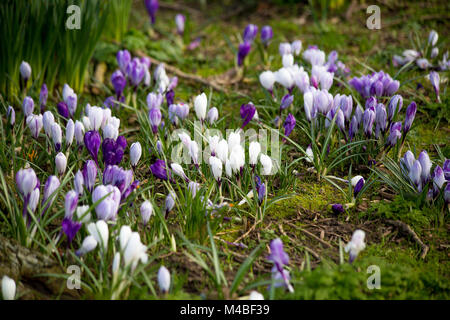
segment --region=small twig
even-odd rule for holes
[[[386,220],[387,223],[392,225],[398,228],[405,233],[410,235],[413,239],[414,241],[420,245],[422,249],[421,258],[424,260],[429,250],[429,247],[425,244],[422,241],[417,235],[413,229],[407,224],[401,221],[395,220],[397,221],[391,220]]]
[[[290,241],[294,243],[298,243],[301,246],[318,260],[321,260],[319,254],[316,253],[316,252],[305,245],[303,245],[297,241],[288,236],[287,234],[284,230],[281,224],[278,225],[278,226],[281,233],[285,236],[290,239]]]
[[[326,241],[321,239],[315,235],[310,232],[295,225],[291,223],[286,221],[286,225],[287,224],[292,227],[297,229],[309,236],[315,239],[321,243],[325,245],[330,248],[332,248],[332,245],[327,242]]]
[[[244,238],[255,229],[257,225],[262,221],[258,220],[255,219],[255,223],[253,225],[249,230],[234,241],[235,243],[240,241]]]

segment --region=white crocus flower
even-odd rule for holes
[[[14,280],[5,275],[4,275],[2,279],[2,294],[3,300],[14,300],[15,298],[16,288],[16,284]]]
[[[256,165],[258,160],[258,157],[261,151],[261,144],[256,141],[254,141],[250,143],[249,148],[249,161],[250,165]]]
[[[157,279],[158,279],[158,283],[160,288],[163,293],[167,293],[169,291],[171,279],[169,270],[166,267],[162,266],[161,266],[158,272]]]
[[[264,154],[261,154],[260,159],[260,161],[262,165],[262,174],[265,175],[270,175],[272,170],[273,162],[272,164],[272,159],[268,156]]]
[[[93,236],[98,243],[102,244],[105,251],[106,251],[108,244],[109,232],[107,224],[104,220],[100,220],[95,223],[94,222],[90,223],[87,227],[89,234]]]
[[[345,248],[345,252],[349,252],[350,254],[350,263],[352,263],[355,259],[359,253],[359,252],[363,250],[366,246],[364,242],[365,236],[365,232],[361,230],[357,230],[353,233],[351,241],[347,244]]]
[[[209,158],[209,161],[213,175],[216,180],[216,181],[220,183],[222,174],[223,166],[222,161],[218,158],[214,156],[213,156]]]
[[[205,93],[202,93],[195,98],[194,103],[194,107],[196,114],[197,118],[202,121],[206,118],[207,102],[207,98]]]

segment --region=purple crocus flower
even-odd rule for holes
[[[131,84],[134,86],[135,90],[139,84],[143,79],[145,75],[146,71],[146,68],[144,64],[137,58],[133,58],[127,67],[127,75],[130,80]]]
[[[185,20],[186,20],[185,16],[181,14],[177,14],[175,17],[175,22],[177,30],[177,32],[179,35],[183,35],[185,27]]]
[[[387,115],[385,106],[381,103],[379,103],[376,108],[376,118],[375,123],[376,121],[376,136],[378,139],[380,131],[381,132],[385,132],[385,131],[387,127]]]
[[[152,131],[155,135],[158,131],[158,128],[161,123],[162,116],[159,107],[154,107],[150,109],[149,114],[149,120],[151,125]]]
[[[167,91],[165,95],[167,104],[167,106],[169,106],[173,104],[174,100],[175,93],[173,89],[171,89]]]
[[[377,101],[376,97],[371,97],[367,99],[365,103],[365,109],[372,108],[376,109],[375,108],[377,105]]]
[[[41,88],[40,93],[40,98],[39,98],[41,114],[42,113],[46,110],[45,109],[48,97],[48,90],[46,84],[44,83]]]
[[[418,157],[418,161],[420,162],[422,168],[421,175],[421,179],[424,186],[430,179],[430,170],[431,172],[432,163],[429,157],[427,152],[424,150],[422,150]]]
[[[409,172],[409,177],[416,188],[417,186],[418,191],[421,192],[422,190],[422,185],[421,178],[422,168],[421,164],[419,160],[415,160]]]
[[[365,181],[362,177],[361,179],[359,179],[354,188],[354,197],[356,198],[358,194],[359,194],[363,187],[365,183]]]
[[[273,36],[273,31],[271,27],[267,25],[261,28],[261,40],[264,45],[265,46],[267,47],[269,43]]]
[[[294,99],[294,95],[290,95],[289,93],[285,95],[284,95],[281,100],[280,106],[280,110],[283,110],[289,107],[292,103]]]
[[[406,134],[410,129],[414,120],[417,109],[417,106],[415,102],[414,101],[407,107],[406,111],[406,115],[403,130],[404,133]]]
[[[151,20],[151,24],[154,24],[155,22],[156,17],[156,13],[159,7],[159,4],[157,0],[145,0],[145,2],[146,8]]]
[[[272,268],[272,272],[274,279],[281,279],[284,281],[284,285],[289,289],[289,291],[293,292],[293,288],[289,283],[289,273],[284,269],[284,265],[287,265],[289,262],[289,257],[283,248],[283,244],[280,238],[278,238],[271,241],[270,246],[271,253],[268,258],[272,262],[274,263],[274,267]]]
[[[243,62],[245,58],[249,53],[251,49],[251,44],[248,42],[244,42],[239,45],[237,59],[238,66],[242,66]]]
[[[154,176],[159,179],[163,180],[167,180],[167,169],[166,164],[164,160],[157,159],[155,163],[150,166],[151,171]]]
[[[401,95],[394,95],[391,99],[388,105],[388,117],[389,121],[392,121],[393,119],[395,114],[400,112],[401,109],[403,104],[403,99]]]
[[[55,198],[56,194],[53,194],[60,185],[60,181],[59,180],[56,176],[53,175],[48,177],[44,186],[44,191],[43,195],[42,206],[48,201],[48,202],[43,211],[44,214],[50,205],[51,205]]]
[[[447,183],[446,187],[444,191],[444,196],[445,202],[448,206],[450,203],[450,183]]]
[[[67,105],[65,102],[62,101],[57,104],[57,108],[58,112],[61,116],[65,118],[69,118],[70,113]]]
[[[244,42],[249,42],[249,43],[253,42],[253,41],[257,35],[258,31],[258,27],[257,26],[253,24],[248,24],[244,30],[243,34],[243,38]]]
[[[285,132],[284,134],[285,136],[289,136],[295,127],[296,123],[296,119],[295,118],[291,113],[289,113],[283,125],[284,127]],[[285,140],[285,138],[282,139]]]
[[[84,144],[89,153],[94,160],[97,165],[98,163],[98,152],[100,147],[101,139],[100,135],[96,130],[92,130],[87,132],[86,132],[84,136]]]
[[[364,131],[367,137],[371,137],[373,125],[376,115],[374,109],[370,108],[369,108],[365,110],[363,116],[363,125]]]
[[[134,180],[128,188],[124,190],[124,191],[121,196],[121,202],[123,202],[131,193],[133,191],[139,186],[140,181],[136,180]]]
[[[104,139],[102,144],[103,160],[105,166],[110,165],[119,165],[123,157],[126,146],[126,141],[123,136],[119,136],[116,140],[109,138]],[[123,142],[125,143],[120,143]]]
[[[255,175],[255,179],[256,189],[258,197],[259,204],[261,204],[264,199],[266,191],[266,188],[264,183],[262,183],[260,177],[257,175]]]
[[[85,164],[82,170],[83,180],[87,190],[90,192],[92,192],[96,179],[98,170],[97,167],[96,163],[92,160],[88,160]]]
[[[449,181],[450,181],[450,159],[446,159],[444,162],[443,167],[444,175],[446,180]]]
[[[116,58],[120,69],[123,75],[126,75],[127,73],[128,64],[129,64],[131,60],[131,56],[128,50],[120,50],[122,51],[118,51],[117,54]]]
[[[65,218],[67,218],[72,219],[73,215],[78,203],[78,194],[75,190],[72,190],[68,191],[65,197]]]
[[[252,120],[254,116],[256,111],[256,107],[252,104],[254,103],[249,102],[248,104],[242,104],[240,110],[240,115],[243,120],[243,124],[242,124],[241,128],[243,128]]]
[[[433,195],[435,198],[438,194],[439,196],[440,191],[446,180],[445,179],[444,172],[442,168],[438,165],[435,169],[433,175]]]
[[[82,223],[73,221],[69,218],[64,218],[62,222],[62,230],[67,237],[68,238],[68,242],[71,243],[73,240],[77,232],[78,232],[82,225]]]
[[[359,123],[358,119],[355,114],[350,122],[349,131],[349,136],[351,142],[353,138],[354,138],[359,129]]]
[[[398,140],[401,136],[402,123],[400,122],[396,122],[392,124],[390,128],[390,133],[388,139],[387,144],[392,147],[396,144]]]
[[[333,203],[332,208],[333,213],[338,214],[340,214],[344,212],[345,211],[343,205],[341,204],[334,204]]]
[[[194,39],[187,47],[188,51],[189,49],[190,51],[195,49],[200,45],[201,41],[201,37],[198,37]]]
[[[126,85],[126,79],[124,75],[120,70],[116,70],[111,76],[111,82],[113,86],[116,93],[117,99],[121,99],[120,98]]]

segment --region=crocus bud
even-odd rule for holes
[[[175,204],[176,195],[174,193],[170,192],[166,197],[165,202],[165,207],[166,219],[167,217],[168,213],[174,208]]]
[[[117,56],[116,57],[119,67],[122,72],[122,74],[126,74],[127,67],[131,60],[131,56],[128,50],[122,50],[117,52]]]
[[[406,111],[406,115],[404,124],[403,128],[403,132],[406,134],[410,129],[414,119],[417,110],[417,106],[415,102],[414,101],[407,107]]]
[[[214,156],[213,156],[209,158],[209,163],[211,167],[211,170],[216,181],[220,184],[221,182],[222,172],[223,166],[222,161],[218,158]]]
[[[431,71],[429,77],[431,83],[434,89],[438,102],[440,102],[439,90],[440,78],[438,73],[434,71]]]
[[[87,205],[83,206],[78,206],[76,210],[76,215],[78,220],[83,223],[88,224],[91,219],[91,213],[87,211],[89,211],[89,206]]]
[[[260,161],[262,166],[262,175],[270,175],[272,170],[272,166],[273,166],[272,160],[270,157],[266,155],[261,153],[260,157]]]
[[[165,161],[163,160],[158,159],[155,163],[153,163],[150,167],[152,173],[155,177],[163,180],[167,180],[167,170]]]
[[[87,160],[82,170],[83,180],[84,184],[89,192],[92,192],[96,179],[97,175],[97,167],[94,161],[92,160]]]
[[[430,57],[433,59],[437,57],[439,53],[439,49],[438,47],[434,47],[431,51]]]
[[[111,79],[110,80],[114,88],[117,97],[120,98],[126,85],[126,79],[124,75],[121,70],[117,70],[111,75]]]
[[[12,106],[8,106],[7,114],[7,118],[9,119],[8,123],[9,122],[11,126],[14,126],[15,122],[15,111],[13,107]]]
[[[161,123],[161,119],[162,117],[160,109],[156,107],[153,108],[149,110],[149,120],[151,125],[152,131],[155,135],[158,131],[158,128]]]
[[[89,108],[88,116],[89,120],[89,126],[91,130],[93,130],[98,131],[100,128],[102,124],[104,117],[103,109],[99,107],[94,106]],[[85,123],[86,130],[88,130],[86,125]]]
[[[50,111],[46,111],[43,115],[43,122],[44,130],[47,135],[47,136],[51,138],[52,134],[52,126],[54,122],[55,122],[53,113]]]
[[[94,236],[90,235],[83,240],[82,245],[80,249],[76,251],[76,255],[79,256],[81,256],[95,249],[98,243]]]
[[[289,107],[292,103],[294,99],[294,95],[290,95],[289,93],[282,97],[280,105],[280,110],[283,110]]]
[[[66,145],[69,146],[71,145],[73,141],[74,135],[75,126],[73,120],[71,119],[69,119],[66,125]]]
[[[365,110],[363,116],[363,125],[366,136],[370,138],[370,137],[372,133],[373,124],[375,119],[376,114],[375,113],[371,108],[369,108]]]
[[[121,193],[119,189],[115,186],[109,185],[106,186],[102,185],[98,185],[94,190],[92,194],[92,202],[95,203],[101,199],[104,198],[95,208],[98,219],[105,220],[115,220],[116,218],[121,199]]]
[[[294,55],[295,53],[296,57],[300,53],[302,46],[302,42],[300,40],[296,40],[294,41],[293,41],[291,45],[291,49]]]
[[[284,43],[280,43],[279,48],[279,53],[282,57],[283,56],[286,54],[290,54],[292,53],[291,44],[286,42]]]
[[[418,188],[419,192],[422,190],[421,175],[422,171],[422,167],[419,160],[415,160],[409,172],[409,177],[410,179],[417,188]]]
[[[2,296],[3,300],[14,300],[15,298],[16,288],[16,284],[14,280],[5,275],[4,275],[2,279]]]
[[[76,119],[74,131],[75,139],[77,143],[77,145],[83,145],[84,143],[84,135],[85,131],[83,123],[77,120]]]
[[[445,179],[444,172],[440,166],[436,166],[433,177],[433,194],[435,198],[439,193],[446,180]]]
[[[74,213],[78,203],[78,194],[75,190],[71,190],[69,191],[68,191],[65,197],[65,216],[63,217],[67,218],[72,219]]]
[[[138,142],[134,143],[130,146],[130,161],[132,166],[135,167],[140,159],[140,158],[142,154],[142,148],[140,143]]]
[[[404,154],[404,156],[401,160],[402,162],[405,166],[408,172],[409,171],[410,171],[415,160],[414,154],[409,150]]]
[[[158,0],[145,0],[145,3],[147,11],[150,17],[151,23],[153,24],[155,23],[156,15],[157,10],[158,12],[159,5]]]
[[[386,130],[387,124],[387,115],[385,106],[381,103],[378,103],[376,107],[376,125],[377,129],[383,132]]]
[[[194,107],[196,114],[197,118],[203,122],[206,116],[207,104],[207,98],[205,93],[203,93],[195,97],[194,103]]]
[[[392,147],[396,144],[401,136],[402,124],[401,122],[396,122],[392,124],[391,124],[389,137],[388,138],[386,143]]]
[[[286,137],[289,136],[295,127],[296,123],[296,120],[294,116],[290,113],[289,113],[283,125],[285,132],[284,134]],[[341,111],[342,116],[342,123],[343,121],[343,114]],[[340,111],[342,110],[338,110]]]
[[[418,161],[420,162],[422,169],[421,175],[422,183],[425,184],[429,181],[430,176],[430,172],[432,165],[432,164],[427,152],[424,150],[419,154]]]
[[[37,115],[31,114],[26,119],[26,123],[32,134],[33,138],[37,139],[41,130],[42,130],[43,124],[43,118],[42,114]]]
[[[55,159],[55,163],[58,174],[62,175],[65,172],[67,164],[67,159],[65,155],[61,152],[60,152],[56,155]]]
[[[45,82],[42,86],[40,91],[40,95],[39,100],[41,113],[43,113],[45,109],[48,97],[48,90],[46,85]]]
[[[432,46],[435,46],[438,40],[438,33],[434,30],[432,30],[429,34],[428,40],[428,44]]]
[[[75,191],[76,191],[78,195],[82,195],[84,190],[83,191],[84,180],[82,172],[79,169],[75,175],[74,181],[74,185]]]
[[[174,174],[175,174],[187,181],[189,181],[189,180],[184,172],[183,168],[177,163],[172,163],[171,166],[171,168]]]
[[[24,98],[23,102],[22,107],[25,117],[27,117],[33,113],[34,107],[34,102],[32,98],[28,96]]]
[[[133,86],[137,87],[142,80],[143,80],[146,73],[146,69],[147,69],[144,64],[140,62],[141,61],[137,58],[133,58],[129,64],[128,65],[127,70],[127,74],[128,78]]]
[[[38,183],[38,179],[33,169],[31,168],[27,168],[29,169],[20,169],[16,174],[16,183],[18,191],[19,191],[23,198],[24,198],[28,197],[33,190],[37,187]]]
[[[185,16],[181,14],[177,14],[175,17],[175,22],[178,34],[181,35],[184,33],[185,23]]]
[[[271,27],[267,25],[261,28],[261,33],[260,38],[261,36],[261,41],[267,48],[267,46],[272,38],[273,36],[273,31]]]
[[[248,42],[243,42],[245,43],[241,43],[238,48],[237,61],[238,66],[242,66],[243,62],[245,58],[249,53],[251,49],[251,44]]]
[[[389,121],[392,121],[395,114],[400,112],[401,109],[403,104],[403,98],[399,95],[394,95],[391,99],[388,105],[388,113]]]
[[[365,183],[365,180],[363,179],[359,179],[354,188],[354,197],[356,198],[358,194],[359,194],[363,187]]]
[[[168,293],[170,286],[171,279],[169,270],[166,267],[162,266],[161,266],[158,272],[158,277],[157,275],[158,282],[160,289],[163,293]]]
[[[258,158],[259,155],[261,151],[261,147],[260,143],[256,141],[251,141],[249,147],[249,161],[250,165],[254,166],[257,164]]]
[[[450,159],[446,159],[444,162],[443,167],[444,175],[446,180],[450,180]]]
[[[349,262],[352,263],[356,258],[360,251],[362,251],[365,247],[366,246],[364,242],[365,236],[365,232],[361,230],[357,230],[353,233],[351,241],[347,244],[345,248],[345,252],[349,252]]]
[[[25,83],[26,83],[31,76],[31,74],[32,70],[31,67],[28,62],[22,61],[19,69],[20,73],[21,76]]]
[[[249,300],[264,300],[264,296],[260,293],[254,290],[252,291],[251,291],[249,296]]]
[[[449,205],[450,203],[450,183],[447,183],[446,187],[444,191],[444,198],[447,205]]]
[[[54,122],[52,125],[51,130],[52,130],[52,134],[51,134],[55,149],[58,153],[61,149],[62,141],[62,131],[60,126],[58,123]]]
[[[60,181],[59,180],[56,176],[52,175],[53,176],[49,176],[45,184],[44,189],[42,204],[42,206],[48,201],[48,202],[44,210],[45,212],[50,205],[51,205],[54,200],[56,195],[52,195],[60,185]]]
[[[70,218],[64,218],[62,222],[62,230],[66,235],[68,239],[68,241],[70,244],[73,240],[77,232],[78,232],[82,225],[82,223],[74,221]]]
[[[140,208],[140,211],[144,226],[145,225],[146,225],[150,219],[152,214],[153,214],[153,207],[150,201],[146,200],[147,201],[143,202]]]
[[[243,40],[250,43],[254,40],[257,35],[258,31],[258,27],[257,26],[253,24],[248,24],[244,30],[243,35]]]
[[[200,184],[196,182],[192,181],[190,181],[188,185],[188,188],[191,193],[193,199],[194,198],[195,198],[197,192],[200,187]]]
[[[332,210],[334,214],[340,214],[344,212],[345,211],[343,205],[341,204],[333,204],[332,206]]]
[[[289,68],[293,67],[294,62],[294,58],[292,54],[286,54],[282,56],[282,64],[284,68]]]
[[[208,123],[209,122],[211,126],[214,122],[218,120],[218,115],[219,117],[218,110],[216,107],[211,107],[207,114]]]
[[[260,74],[259,79],[262,86],[272,94],[273,90],[273,86],[275,82],[275,77],[273,72],[271,71],[265,71]]]
[[[276,82],[280,83],[281,85],[290,91],[293,87],[295,83],[294,80],[294,79],[288,69],[283,67],[277,71],[274,74]]]
[[[246,104],[242,104],[240,108],[240,113],[242,120],[243,118],[243,123],[241,127],[242,128],[244,128],[253,118],[255,114],[256,110],[256,108],[253,103],[250,102]]]

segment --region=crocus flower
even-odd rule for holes
[[[69,112],[69,116],[73,116],[76,110],[77,104],[77,96],[72,88],[71,88],[66,84],[65,83],[63,90],[63,98]]]
[[[286,42],[279,44],[279,53],[282,57],[283,56],[287,54],[291,54],[292,53],[291,44]]]
[[[161,111],[159,108],[153,107],[155,108],[150,109],[149,114],[149,120],[151,125],[152,131],[155,135],[158,132],[158,128],[161,123],[161,117],[162,119]]]
[[[401,109],[403,104],[403,100],[402,96],[398,95],[394,95],[391,99],[388,105],[388,113],[389,121],[392,121],[395,114],[400,112]]]
[[[130,147],[130,161],[132,166],[135,167],[139,161],[142,154],[142,148],[140,143],[138,142],[134,142]]]
[[[342,204],[333,204],[332,206],[332,210],[334,214],[340,214],[344,212],[344,208]]]
[[[300,52],[302,47],[302,42],[300,40],[296,40],[292,42],[291,47],[293,54],[298,55],[299,55]]]
[[[82,170],[82,172],[84,184],[89,192],[92,192],[96,179],[97,175],[97,167],[96,163],[92,160],[87,160]]]
[[[103,158],[103,162],[107,165],[119,165],[123,157],[126,146],[126,141],[124,137],[120,136],[116,140],[108,138],[104,139],[102,145]]]
[[[437,57],[439,53],[439,49],[438,47],[434,47],[431,51],[430,57],[432,58],[430,59],[433,59]]]
[[[95,241],[102,246],[102,248],[106,251],[108,244],[109,232],[107,224],[104,220],[98,220],[97,222],[93,222],[88,225],[87,224],[87,229],[90,235],[94,237]]]
[[[258,201],[260,205],[264,199],[266,192],[266,188],[264,183],[263,183],[258,175],[255,175],[255,185],[258,197]]]
[[[67,105],[64,101],[62,101],[57,104],[57,108],[58,112],[61,116],[65,118],[69,118],[70,113]]]
[[[427,152],[424,150],[423,149],[419,155],[418,160],[420,162],[422,169],[421,175],[421,179],[424,185],[429,181],[430,177],[430,172],[432,165],[432,163],[429,157]]]
[[[121,99],[120,98],[126,85],[126,79],[124,75],[121,70],[117,70],[111,75],[111,79],[110,79],[116,93],[117,99]]]
[[[209,163],[211,167],[211,170],[215,179],[218,183],[220,186],[221,181],[223,165],[221,160],[218,158],[214,156],[213,156],[209,158]]]
[[[155,163],[150,166],[151,171],[154,176],[159,179],[163,180],[167,180],[167,170],[165,161],[163,160],[158,159]]]
[[[42,204],[42,206],[48,201],[44,209],[44,213],[48,208],[53,202],[56,196],[56,194],[52,194],[60,187],[60,182],[58,178],[56,176],[52,175],[53,176],[49,176],[45,184],[44,189]]]
[[[406,115],[404,124],[403,128],[403,132],[406,134],[410,129],[414,119],[417,110],[417,106],[415,102],[414,101],[407,107],[406,111]]]
[[[32,137],[36,139],[38,138],[39,134],[42,129],[43,125],[43,118],[42,114],[37,115],[31,114],[26,119],[26,123],[28,128],[30,129]]]
[[[52,126],[55,122],[53,113],[50,111],[45,111],[43,114],[43,124],[44,130],[48,137],[51,138],[52,136]]]
[[[127,67],[127,75],[130,80],[131,84],[136,88],[143,79],[145,75],[146,69],[145,65],[143,63],[142,64],[138,58],[133,58]]]
[[[381,130],[381,132],[385,132],[387,125],[387,115],[385,106],[381,103],[378,103],[376,109],[376,121],[375,119],[376,125],[376,129],[377,135]]]
[[[267,155],[261,153],[260,157],[260,161],[262,166],[262,174],[265,175],[270,175],[272,170],[273,162],[272,164],[272,159]]]
[[[83,191],[84,180],[82,172],[79,170],[78,170],[75,175],[74,180],[74,185],[75,191],[79,194],[77,195],[82,195],[84,190]]]
[[[436,96],[438,102],[440,102],[439,89],[440,78],[438,73],[434,71],[431,71],[429,77],[431,83],[434,89]]]
[[[294,116],[290,113],[289,114],[286,119],[283,125],[285,130],[285,132],[284,134],[286,137],[289,136],[295,127],[296,123],[296,120]]]
[[[392,147],[395,145],[401,136],[402,135],[401,131],[402,127],[402,123],[400,122],[396,122],[392,124],[390,128],[390,132],[389,136],[387,140],[387,144]]]
[[[60,152],[56,155],[55,160],[55,164],[58,174],[62,175],[65,171],[67,166],[67,157],[61,152]]]
[[[293,76],[291,74],[288,69],[283,67],[277,71],[274,74],[276,82],[280,83],[281,85],[290,91],[292,91],[293,88],[295,83],[294,80]]]
[[[75,190],[71,190],[69,191],[68,191],[65,197],[65,218],[73,219],[72,218],[74,213],[77,207],[78,201],[78,194]]]
[[[30,65],[28,62],[22,61],[19,68],[20,73],[21,77],[24,81],[25,85],[26,84],[28,80],[31,76],[31,74],[32,70]]]
[[[159,5],[158,0],[145,0],[145,2],[146,8],[151,20],[151,23],[153,24],[155,23],[156,15],[157,10],[158,12]]]
[[[421,175],[422,171],[422,167],[419,160],[415,160],[409,172],[409,177],[410,179],[417,188],[420,193],[422,190]]]
[[[359,194],[363,187],[365,183],[365,181],[362,177],[361,180],[360,178],[354,187],[354,197],[356,198],[358,194]]]
[[[264,296],[260,293],[258,291],[252,290],[249,295],[248,301],[249,300],[264,300]]]
[[[62,229],[64,233],[67,237],[68,238],[68,242],[71,243],[75,236],[77,232],[78,232],[82,225],[82,223],[74,221],[69,218],[64,218],[62,222]]]
[[[166,196],[165,203],[165,217],[167,218],[168,213],[174,208],[175,204],[176,195],[172,192],[171,192]]]
[[[160,290],[164,293],[168,293],[170,286],[171,278],[169,270],[165,267],[163,266],[162,265],[158,271],[157,280],[158,278],[158,284],[160,288]]]
[[[265,45],[263,46],[267,47],[269,43],[273,36],[273,31],[271,27],[267,25],[261,28],[261,33],[260,38],[261,36],[261,42]]]
[[[450,159],[447,159],[444,161],[443,168],[445,179],[449,181],[450,179]]]
[[[289,93],[285,95],[284,95],[282,99],[281,100],[280,106],[280,110],[283,110],[289,107],[292,103],[294,99],[294,95],[290,95]]]
[[[69,146],[72,144],[74,136],[75,127],[74,123],[72,119],[69,119],[66,125],[66,145]]]
[[[2,279],[2,296],[3,300],[13,300],[15,299],[16,289],[16,284],[14,280],[10,278],[6,275],[4,275]]]
[[[275,76],[273,72],[271,71],[264,71],[259,75],[259,79],[262,86],[272,94],[273,94],[273,86],[275,82]]]
[[[243,123],[241,127],[242,128],[243,128],[252,120],[254,116],[256,111],[256,107],[253,105],[254,104],[250,102],[246,104],[242,104],[240,108],[240,113],[242,120],[243,118]]]
[[[107,220],[116,220],[117,214],[121,199],[121,192],[117,187],[110,185],[105,186],[101,185],[95,188],[92,194],[92,202],[95,203],[100,199],[104,198],[95,208],[98,219]]]
[[[249,53],[251,49],[251,44],[248,42],[243,42],[245,43],[241,43],[238,48],[237,61],[238,66],[242,66],[243,62],[245,58]]]
[[[443,169],[439,166],[436,166],[433,176],[433,194],[435,198],[439,193],[446,180],[445,179],[444,173]]]
[[[260,143],[256,141],[252,141],[249,145],[249,161],[250,165],[254,168],[256,166],[258,159],[258,157],[261,151],[261,147]]]
[[[9,119],[9,121],[8,121],[12,127],[13,125],[14,127],[15,121],[15,111],[13,107],[12,106],[8,106],[7,115],[7,119]]]
[[[147,250],[147,246],[143,245],[140,239],[140,236],[138,232],[133,232],[127,236],[127,241],[122,245],[121,241],[121,248],[123,252],[123,255],[125,267],[131,266],[131,271],[134,271],[139,261],[143,263],[147,263],[148,259]],[[127,227],[129,226],[122,226],[122,229]]]
[[[366,136],[370,138],[372,131],[373,125],[376,115],[374,110],[370,108],[369,108],[365,110],[363,116],[363,125]]]
[[[432,46],[435,46],[438,40],[438,34],[435,30],[431,30],[433,31],[430,31],[428,39],[428,44]]]
[[[58,152],[61,150],[62,142],[62,131],[60,126],[58,123],[54,122],[51,127],[51,132],[52,132],[51,136],[53,141],[56,152]]]
[[[128,50],[122,50],[117,52],[117,56],[116,56],[119,67],[122,72],[122,74],[126,74],[127,67],[131,60],[131,56]]]
[[[356,258],[360,251],[362,251],[365,247],[364,238],[365,240],[365,232],[361,230],[357,230],[353,233],[351,241],[347,244],[345,248],[345,252],[349,252],[349,262],[352,263]]]
[[[257,26],[253,24],[248,24],[244,30],[243,34],[243,38],[244,42],[248,42],[249,43],[253,42],[253,41],[257,35],[258,31],[258,27]]]
[[[25,117],[27,117],[33,113],[34,107],[34,102],[32,98],[28,96],[24,98],[23,102],[22,107]]]
[[[79,146],[84,144],[84,133],[85,131],[83,123],[77,120],[75,122],[74,133],[75,139],[77,143],[78,147]]]
[[[283,280],[285,286],[288,288],[290,292],[294,291],[292,287],[289,282],[289,274],[285,269],[284,271],[284,266],[289,264],[289,257],[283,248],[283,244],[280,238],[278,238],[271,241],[270,245],[270,249],[271,253],[268,258],[271,262],[275,263],[271,273],[273,274],[275,279],[280,278]],[[279,286],[280,284],[276,285]],[[279,277],[276,276],[279,275]]]
[[[185,16],[181,14],[177,14],[175,17],[175,22],[178,34],[181,35],[184,33],[185,23]]]
[[[27,169],[20,169],[16,174],[16,184],[19,192],[22,196],[24,198],[28,197],[31,193],[36,187],[39,187],[39,184],[38,179],[33,169],[29,168]]]
[[[409,149],[404,155],[402,159],[401,158],[401,162],[405,168],[408,173],[410,171],[415,160],[414,154],[413,154]]]
[[[171,166],[171,168],[174,174],[177,175],[183,179],[188,182],[189,180],[184,172],[183,168],[177,163],[172,163]]]
[[[150,219],[152,214],[153,214],[153,207],[150,201],[147,200],[143,202],[140,208],[140,211],[144,226],[145,225],[146,225]]]
[[[215,107],[211,107],[207,114],[208,123],[209,121],[210,125],[213,125],[215,121],[217,121],[219,116],[218,111],[219,110]]]
[[[94,236],[90,235],[84,239],[82,243],[81,248],[76,251],[76,255],[80,257],[81,256],[95,249],[98,243]]]
[[[199,95],[194,99],[194,108],[198,119],[203,122],[206,117],[207,103],[207,98],[205,93],[203,93]]]
[[[100,135],[97,131],[93,130],[86,132],[84,136],[84,144],[89,153],[94,160],[97,165],[98,163],[98,152],[100,147],[101,139]]]
[[[44,83],[41,88],[40,93],[39,101],[40,103],[40,107],[41,113],[43,113],[45,109],[48,97],[48,90],[46,84]]]

